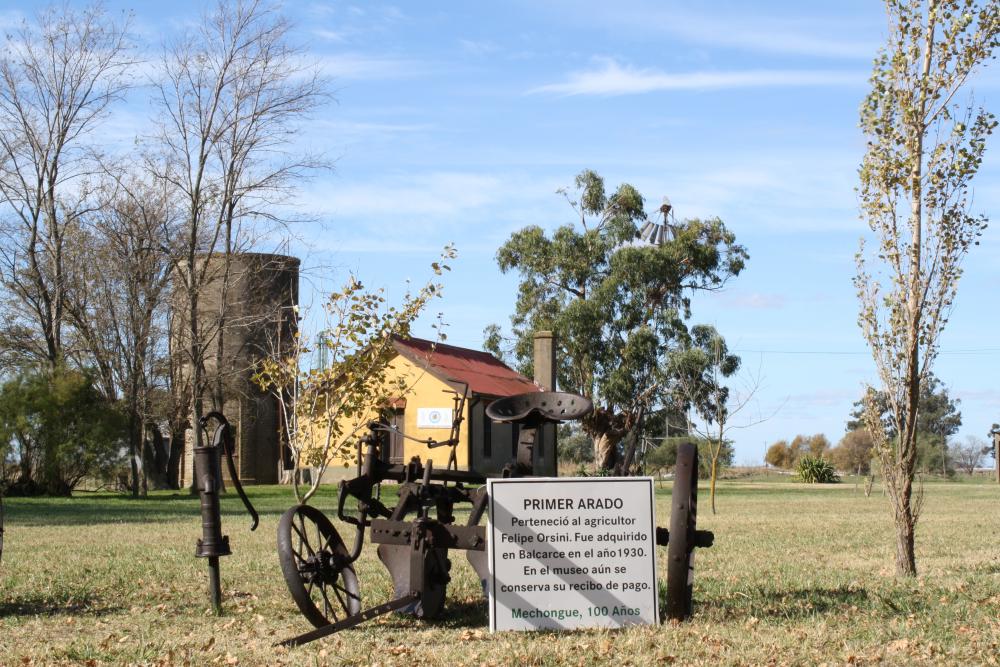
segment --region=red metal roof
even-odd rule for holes
[[[435,345],[432,341],[414,338],[404,339],[395,337],[394,346],[400,354],[421,366],[427,364],[427,371],[445,381],[458,382],[468,385],[470,393],[499,397],[509,396],[523,393],[542,391],[534,382],[513,370],[489,353],[439,343]]]

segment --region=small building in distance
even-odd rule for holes
[[[411,391],[383,409],[380,419],[407,436],[423,441],[430,439],[440,442],[449,439],[456,410],[462,410],[459,440],[455,451],[458,469],[476,471],[485,475],[498,475],[505,464],[515,458],[519,432],[517,425],[493,422],[485,414],[486,406],[496,399],[523,393],[542,391],[552,385],[536,382],[518,373],[489,353],[415,338],[395,338],[393,343],[397,356],[391,363],[393,376],[407,376]],[[433,460],[436,468],[445,468],[449,457],[448,447],[433,448],[395,433],[383,433],[382,456],[389,463],[404,463],[417,455],[424,461]],[[557,475],[556,427],[550,423],[538,431],[534,449],[534,469],[536,475],[553,476]],[[357,464],[358,451],[344,452],[345,458],[334,462],[330,469],[337,470],[338,463],[351,467]],[[541,338],[541,348],[551,360],[551,334]],[[536,339],[536,359],[539,346]]]

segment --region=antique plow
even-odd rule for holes
[[[302,504],[285,511],[278,525],[278,549],[282,572],[296,605],[316,629],[280,642],[286,646],[299,646],[394,610],[431,620],[442,613],[450,576],[449,550],[463,550],[485,587],[488,578],[486,526],[479,525],[488,505],[485,476],[475,472],[435,468],[429,459],[425,464],[417,456],[407,464],[386,464],[380,458],[378,433],[388,426],[374,421],[362,441],[364,453],[360,476],[341,483],[336,516],[355,530],[350,550],[328,518],[318,508]],[[670,529],[657,528],[656,543],[668,547],[667,617],[683,620],[692,614],[693,548],[712,546],[713,534],[696,530],[697,453],[693,445],[680,446],[673,493]],[[532,476],[535,436],[543,424],[580,419],[593,409],[590,399],[562,392],[535,392],[496,400],[486,409],[487,416],[495,421],[516,423],[521,427],[515,458],[504,467],[502,477]],[[387,602],[364,609],[354,563],[361,555],[366,533],[392,578],[395,595]],[[397,504],[390,509],[378,499],[376,489],[385,480],[398,483]],[[465,524],[456,523],[454,508],[465,502],[472,506]],[[431,448],[458,445],[454,435],[442,443],[423,441]],[[357,501],[357,514],[345,512],[347,498]]]

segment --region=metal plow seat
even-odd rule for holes
[[[558,421],[577,420],[590,413],[593,408],[592,401],[586,397],[564,392],[531,392],[495,400],[486,407],[486,414],[490,419],[501,422],[530,421],[537,419],[544,421]]]

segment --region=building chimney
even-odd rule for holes
[[[550,331],[537,331],[533,337],[533,356],[534,382],[540,386],[544,391],[556,391],[556,362],[554,340],[554,333]]]

